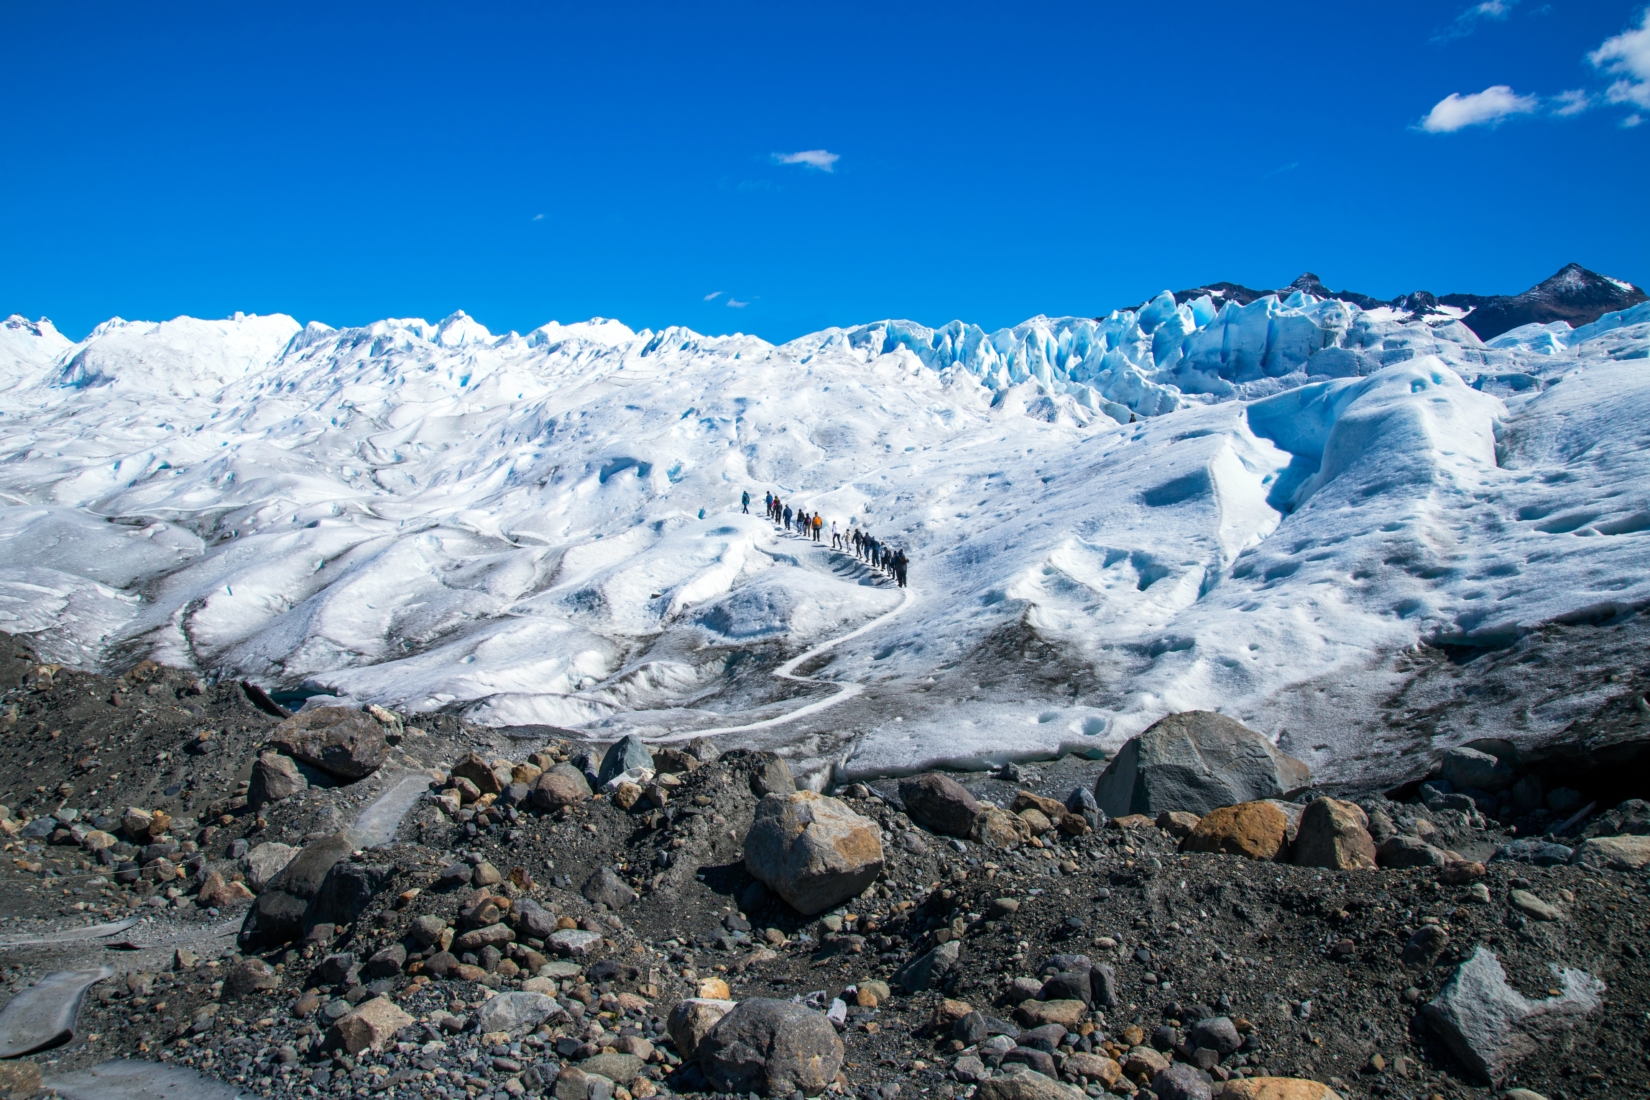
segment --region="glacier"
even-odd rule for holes
[[[278,315],[101,324],[80,342],[15,315],[0,328],[0,629],[28,636],[51,661],[110,670],[144,657],[257,682],[287,698],[350,698],[505,727],[573,727],[594,738],[680,739],[708,729],[739,742],[783,747],[816,779],[1108,749],[1173,709],[1217,708],[1271,734],[1327,779],[1402,775],[1416,735],[1391,701],[1436,654],[1502,650],[1550,629],[1621,621],[1650,602],[1650,304],[1584,325],[1527,325],[1483,343],[1461,323],[1295,292],[1242,304],[1168,294],[1100,319],[1038,317],[999,331],[888,320],[772,344],[752,336],[637,330],[605,318],[496,336],[464,313],[338,329]],[[848,556],[786,535],[737,505],[766,491],[907,550],[913,586],[902,594]],[[1576,709],[1552,702],[1485,713],[1493,730],[1430,726],[1432,740],[1549,737]],[[833,638],[786,677],[769,673]]]

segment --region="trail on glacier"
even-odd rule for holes
[[[777,678],[799,684],[834,686],[838,689],[834,694],[807,704],[786,714],[746,724],[675,732],[651,739],[657,743],[670,743],[702,737],[759,730],[790,723],[850,700],[865,691],[861,683],[831,681],[813,677],[795,675],[795,670],[812,658],[836,646],[866,634],[884,625],[916,603],[915,590],[908,585],[902,589],[902,600],[897,606],[858,627],[817,644],[779,666],[771,675]]]

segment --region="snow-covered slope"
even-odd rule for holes
[[[1102,320],[1037,318],[993,334],[959,321],[935,331],[903,320],[825,331],[777,347],[751,337],[639,331],[602,319],[495,337],[466,315],[338,330],[279,317],[105,323],[79,344],[17,317],[0,328],[0,623],[64,662],[116,665],[142,655],[262,682],[515,725],[545,723],[666,737],[782,717],[831,693],[766,675],[780,660],[888,614],[888,619],[807,662],[801,673],[865,687],[843,705],[760,728],[852,773],[1115,743],[1171,709],[1218,707],[1277,734],[1331,777],[1370,747],[1302,711],[1300,694],[1331,678],[1374,706],[1391,657],[1421,642],[1495,646],[1540,626],[1642,607],[1650,593],[1650,314],[1641,306],[1585,326],[1529,325],[1484,344],[1458,321],[1427,324],[1298,291],[1243,303],[1159,298]],[[914,561],[909,599],[847,556],[781,534],[737,505],[747,489],[759,505],[765,490],[906,549]]]

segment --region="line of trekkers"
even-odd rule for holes
[[[904,549],[896,549],[880,541],[856,524],[844,533],[834,520],[828,524],[832,550],[851,552],[874,568],[886,572],[901,587],[906,587],[909,560]],[[770,491],[766,496],[766,510],[768,518],[785,529],[817,542],[822,542],[825,522],[820,515],[793,508]],[[749,513],[750,495],[746,491],[741,498],[742,512]]]

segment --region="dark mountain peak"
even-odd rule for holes
[[[1219,282],[1173,292],[1178,305],[1208,295],[1218,306],[1230,302],[1245,306],[1271,293],[1283,298],[1298,290],[1322,299],[1340,299],[1366,310],[1387,306],[1409,313],[1417,320],[1437,315],[1459,316],[1442,306],[1467,311],[1462,322],[1484,341],[1525,324],[1563,320],[1575,327],[1590,323],[1607,313],[1622,310],[1648,300],[1644,289],[1597,273],[1571,262],[1545,281],[1520,294],[1491,296],[1457,293],[1438,296],[1420,289],[1387,301],[1348,290],[1331,291],[1314,272],[1304,272],[1289,285],[1274,291],[1258,290],[1230,282]]]

